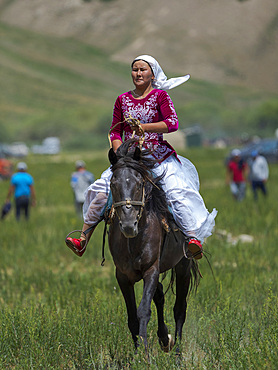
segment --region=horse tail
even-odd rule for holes
[[[189,292],[193,292],[192,291],[196,293],[197,291],[198,286],[200,282],[200,278],[202,278],[202,276],[199,269],[198,262],[194,259],[193,258],[190,262],[189,269],[190,267],[190,285]]]
[[[190,281],[189,290],[190,294],[192,292],[197,292],[198,284],[199,286],[200,279],[202,276],[199,269],[198,262],[194,259],[193,259],[189,261],[189,262],[186,269],[186,275],[189,275]],[[171,275],[170,280],[166,289],[164,295],[171,289],[172,293],[175,294],[174,287],[175,280],[176,276],[176,272],[175,268],[171,268]],[[161,283],[165,278],[168,272],[166,272],[164,274],[163,272]]]
[[[174,289],[174,285],[176,273],[174,268],[172,268],[171,271],[171,275],[169,283],[164,293],[165,296],[166,294],[169,290],[170,288],[173,294],[175,294]],[[166,271],[163,275],[162,280],[162,282],[165,278],[167,274],[167,273]]]

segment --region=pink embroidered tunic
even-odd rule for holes
[[[173,103],[167,92],[163,90],[153,89],[144,99],[135,99],[130,91],[123,94],[118,97],[114,105],[113,118],[111,128],[119,122],[122,122],[131,115],[134,118],[139,120],[143,124],[164,121],[168,128],[168,133],[178,130],[178,118],[175,111]],[[150,133],[146,132],[143,147],[153,151],[152,155],[160,162],[163,161],[171,155],[176,153],[173,147],[168,142],[163,139],[163,133]],[[123,134],[124,136],[124,142],[132,137],[132,131],[128,123],[120,123],[111,133],[110,138],[112,142],[117,139],[123,141]]]
[[[199,179],[197,171],[194,165],[187,159],[177,154],[167,141],[163,140],[163,133],[145,133],[145,138],[144,147],[150,149],[154,150],[153,155],[160,163],[153,170],[155,176],[164,176],[161,185],[166,194],[167,201],[172,210],[176,222],[185,235],[197,237],[202,243],[205,237],[210,236],[215,223],[215,219],[217,212],[215,209],[209,213],[199,192]],[[141,124],[164,121],[168,128],[168,132],[172,132],[178,130],[178,119],[172,102],[166,91],[154,89],[144,99],[135,99],[130,91],[119,96],[116,101],[114,107],[113,118],[111,127],[116,126],[110,135],[111,141],[118,140],[126,140],[132,137],[132,131],[129,125],[125,123],[116,124],[123,121],[131,115],[134,118],[140,120]],[[110,189],[110,180],[112,176],[112,171],[110,167],[102,173],[101,178],[97,180],[87,188],[85,203],[83,207],[84,217],[84,222],[89,225],[93,225],[99,221],[102,210],[104,208]]]

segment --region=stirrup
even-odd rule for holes
[[[66,236],[65,241],[66,245],[78,256],[81,257],[85,251],[88,243],[88,239],[86,233],[81,230],[75,230],[71,232]],[[78,250],[80,249],[75,248],[75,247],[72,243],[70,246],[67,242],[67,238],[72,234],[76,232],[79,232],[80,234],[84,234],[85,238],[85,243],[82,249]]]
[[[188,249],[185,255],[187,258],[191,259],[193,258],[197,260],[202,258],[203,256],[203,248],[201,243],[197,238],[193,237],[189,237],[187,247]],[[187,253],[190,252],[190,254]]]

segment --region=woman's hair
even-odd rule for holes
[[[134,63],[140,60],[141,60],[149,65],[150,68],[154,76],[154,74],[153,70],[150,64],[146,61],[142,59],[137,59],[133,60],[133,61],[131,65],[131,69],[133,67]]]

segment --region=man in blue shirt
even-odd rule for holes
[[[12,195],[14,194],[15,199],[16,215],[16,219],[19,220],[21,211],[22,209],[27,220],[29,217],[29,211],[30,199],[33,206],[34,206],[36,201],[35,194],[34,185],[34,181],[31,175],[27,173],[27,165],[23,162],[19,162],[17,165],[17,171],[11,178],[10,185],[6,201],[8,203]]]

